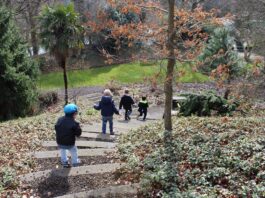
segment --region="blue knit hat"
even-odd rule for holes
[[[67,104],[64,108],[64,113],[67,114],[72,114],[78,111],[78,106],[74,104]]]

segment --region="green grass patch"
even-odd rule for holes
[[[180,65],[178,70],[184,73],[183,74],[183,75],[179,77],[178,82],[187,83],[192,83],[190,82],[197,83],[201,83],[209,81],[209,77],[199,72],[193,70],[193,68],[191,64],[186,64],[184,65]]]
[[[71,88],[75,87],[90,86],[100,85],[104,85],[110,81],[114,80],[121,83],[142,83],[146,77],[152,77],[161,70],[160,66],[152,64],[144,64],[139,62],[137,63],[122,64],[118,65],[108,66],[82,70],[69,71],[68,74],[69,87]],[[61,88],[64,86],[63,81],[63,77],[62,72],[53,72],[55,73],[45,74],[41,75],[39,80],[38,85],[40,89],[52,89]],[[208,80],[208,77],[196,72],[192,71],[192,67],[187,64],[177,68],[186,71],[184,76],[179,79],[180,82],[204,82]],[[162,66],[161,75],[165,75],[165,71],[166,67]]]

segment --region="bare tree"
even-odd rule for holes
[[[38,16],[40,7],[43,2],[43,0],[26,0],[24,1],[25,3],[27,8],[24,13],[24,15],[29,26],[30,40],[32,47],[33,55],[38,55],[39,49],[39,45],[37,33],[37,28],[38,30],[36,18]]]
[[[39,29],[37,21],[37,16],[39,15],[40,9],[42,5],[47,4],[55,3],[57,1],[53,0],[4,0],[1,3],[12,10],[18,26],[20,27],[21,31],[24,36],[28,41],[33,50],[29,50],[32,55],[38,55],[39,48],[38,33],[38,29]]]

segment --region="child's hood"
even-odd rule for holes
[[[110,96],[102,96],[101,100],[102,104],[108,104],[112,103],[112,97]]]

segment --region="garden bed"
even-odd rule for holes
[[[119,150],[121,157],[127,164],[121,175],[120,180],[130,182],[140,182],[142,186],[142,196],[147,197],[159,197],[158,195],[165,195],[171,191],[166,187],[171,181],[167,180],[172,174],[177,176],[176,187],[172,193],[184,197],[265,197],[265,159],[264,155],[265,143],[265,117],[233,118],[210,117],[204,118],[190,117],[188,118],[176,118],[174,122],[172,136],[171,149],[171,159],[175,165],[176,170],[168,170],[167,152],[164,148],[163,131],[163,123],[158,123],[148,127],[144,127],[137,131],[135,131],[123,136],[120,141]]]

